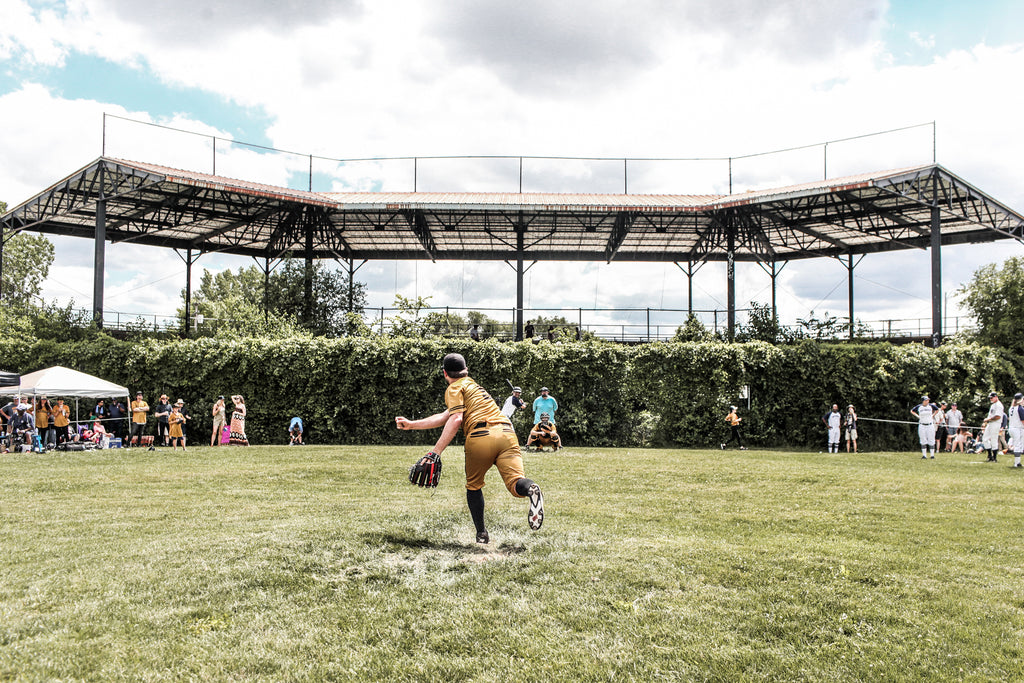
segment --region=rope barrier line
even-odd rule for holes
[[[873,418],[859,417],[858,415],[857,421],[869,421],[889,423],[919,425],[920,423],[916,421],[908,420],[900,421],[902,420],[892,420]],[[965,424],[961,424],[959,427],[971,429],[983,429],[985,426],[973,426]]]

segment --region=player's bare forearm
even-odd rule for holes
[[[441,454],[450,443],[461,428],[463,421],[463,413],[457,413],[449,416],[446,422],[441,435],[433,448],[433,453]]]
[[[401,430],[419,430],[436,428],[445,424],[450,414],[446,409],[445,411],[428,417],[417,420],[410,420],[401,416],[396,417],[396,427]]]

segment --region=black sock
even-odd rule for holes
[[[484,521],[484,497],[481,489],[471,490],[467,489],[466,494],[467,503],[471,514],[472,519],[477,531],[481,532],[485,530]]]
[[[523,497],[527,496],[530,488],[534,483],[534,482],[526,477],[518,479],[514,487],[516,494]]]

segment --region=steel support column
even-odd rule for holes
[[[849,253],[847,266],[848,272],[848,307],[849,329],[849,339],[854,340],[854,268],[853,255]]]
[[[735,252],[736,233],[731,214],[726,216],[727,252],[727,338],[730,343],[735,339],[736,296],[735,287]]]
[[[931,242],[930,246],[931,258],[931,284],[932,306],[932,346],[937,348],[942,342],[943,331],[942,318],[941,252],[941,233],[940,210],[936,203],[931,208]]]
[[[265,323],[269,323],[269,299],[270,277],[271,268],[270,265],[270,258],[269,256],[265,258],[264,277],[264,282],[263,303]]]
[[[524,304],[524,275],[525,225],[523,219],[522,212],[520,212],[518,222],[516,228],[516,305],[515,328],[515,341],[522,341],[524,332],[523,308]]]
[[[105,257],[106,223],[106,200],[101,189],[100,198],[97,202],[96,209],[94,243],[94,272],[93,295],[93,319],[98,327],[103,327],[104,291]]]
[[[192,269],[193,260],[191,246],[186,251],[186,277],[185,300],[184,338],[189,338],[189,325],[191,317],[191,291]]]
[[[313,248],[314,226],[311,218],[307,217],[305,228],[305,256],[304,279],[303,308],[303,324],[308,328],[312,325],[313,273]]]

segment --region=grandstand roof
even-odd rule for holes
[[[678,194],[434,193],[419,192],[339,193],[309,192],[102,156],[0,217],[2,228],[86,237],[95,236],[98,200],[106,199],[106,237],[109,241],[276,258],[290,253],[318,258],[510,260],[521,254],[525,260],[682,262],[726,259],[730,242],[738,261],[776,261],[929,247],[932,206],[940,208],[942,245],[1024,237],[1024,217],[936,164],[829,179],[781,188],[724,195]]]

